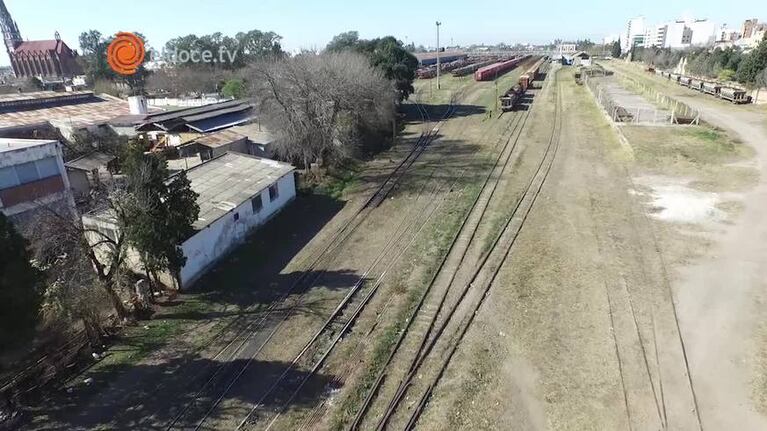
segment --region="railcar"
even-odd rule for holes
[[[704,92],[711,95],[715,96],[719,96],[720,90],[721,90],[721,86],[716,83],[712,82],[704,82],[702,87]]]
[[[747,91],[729,87],[721,87],[719,94],[719,97],[723,99],[723,100],[727,100],[734,104],[744,104],[750,102],[750,97],[746,96],[746,92]]]
[[[690,88],[699,91],[703,92],[703,86],[704,82],[701,80],[695,79],[691,79],[689,85]]]

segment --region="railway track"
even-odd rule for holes
[[[477,265],[463,263],[465,251],[473,240],[475,229],[472,223],[466,223],[456,238],[449,254],[459,257],[459,266],[443,265],[426,292],[389,359],[370,390],[350,429],[379,429],[403,427],[407,429],[415,425],[459,344],[484,300],[541,190],[555,159],[561,131],[561,93],[557,88],[557,99],[551,137],[539,165],[512,212],[506,219],[501,231],[496,236],[490,248],[481,257]],[[467,219],[481,220],[484,213],[484,199],[491,200],[495,184],[485,186],[480,194]],[[386,398],[381,386],[384,380],[395,381],[400,376],[399,382],[390,397]],[[372,412],[371,406],[377,398],[381,398],[376,405],[386,404],[381,414],[365,423],[365,418]],[[468,281],[459,288],[454,289],[456,276],[460,271],[469,273]],[[419,400],[417,404],[409,406],[410,414],[406,417],[401,404],[406,397]],[[426,320],[416,324],[420,316],[425,316]],[[460,240],[461,236],[468,239],[468,244]]]
[[[323,398],[305,417],[297,429],[316,429],[323,417],[327,407],[328,398]],[[336,368],[333,371],[335,386],[342,386],[354,369],[354,364],[350,364],[343,366],[340,369]],[[289,404],[289,402],[283,405],[283,407],[274,419],[269,424],[268,429],[273,428],[280,415]],[[501,135],[505,137],[507,132],[514,127],[518,126],[518,122],[509,122]],[[364,354],[362,344],[350,355],[353,357]],[[493,147],[494,152],[503,144],[504,140],[500,138]],[[376,311],[379,316],[383,314],[390,301],[387,301],[381,309]],[[489,127],[481,139],[484,143],[486,136],[491,131]],[[377,320],[367,334],[370,334],[377,324]],[[504,141],[509,143],[509,138]],[[479,157],[478,153],[475,158]]]
[[[277,304],[283,304],[298,287],[315,285],[325,271],[317,270],[322,264],[329,265],[335,257],[337,251],[375,208],[388,196],[436,136],[439,125],[423,132],[409,153],[384,180],[370,197],[357,209],[348,222],[329,240],[328,245],[312,258],[306,270],[260,319],[250,322],[216,355],[215,359],[227,358],[217,368],[207,380],[166,426],[168,430],[177,428],[182,424],[189,425],[188,417],[198,417],[200,420],[193,420],[193,429],[200,429],[207,419],[248,368],[253,361],[291,314],[291,310],[295,309],[301,302],[304,294],[298,295],[288,307],[288,311],[280,316],[276,315]],[[417,108],[421,116],[430,126],[431,120],[427,111],[418,104]],[[452,115],[454,108],[451,106],[437,124],[441,124]],[[245,363],[238,369],[232,365],[239,357]],[[270,326],[274,328],[264,336],[262,329]],[[347,297],[338,308],[346,309]],[[358,282],[351,290],[356,291],[362,282]],[[222,385],[224,391],[217,391]]]

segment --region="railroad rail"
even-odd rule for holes
[[[329,263],[335,257],[334,253],[366,219],[368,214],[384,200],[434,139],[440,125],[454,113],[455,108],[452,103],[436,126],[423,132],[409,153],[384,180],[375,191],[350,218],[348,223],[334,235],[327,247],[323,248],[306,271],[302,275],[281,298],[273,304],[264,317],[260,319],[255,331],[263,328],[267,319],[273,315],[275,305],[283,302],[300,285],[314,285],[322,275],[322,271],[313,271],[323,261]],[[230,357],[229,361],[223,362],[203,386],[169,423],[166,429],[174,429],[181,419],[189,415],[203,399],[213,399],[214,401],[202,415],[194,429],[199,429],[269,341],[277,332],[296,306],[301,303],[304,294],[300,294],[284,316],[254,351],[245,353],[245,364],[237,371],[228,370],[233,359],[252,346],[250,325],[239,333],[246,335]],[[226,387],[217,395],[205,396],[205,392],[215,389],[215,380],[224,380]],[[431,120],[425,108],[417,104],[417,108],[430,127]],[[315,277],[307,281],[303,276],[316,272]],[[342,302],[347,301],[346,297]]]
[[[412,427],[416,422],[459,344],[492,285],[540,191],[553,164],[559,144],[559,135],[561,131],[561,118],[560,114],[561,92],[557,90],[557,101],[551,138],[542,159],[522,196],[488,251],[483,254],[469,282],[453,293],[459,295],[449,310],[443,309],[458,268],[454,272],[446,275],[450,281],[442,292],[432,291],[433,284],[428,287],[422,300],[370,391],[349,429],[359,429],[385,377],[392,372],[390,368],[394,357],[400,351],[407,351],[403,347],[403,341],[409,333],[417,344],[417,349],[411,357],[407,369],[375,429],[385,429],[406,394],[414,392],[414,388],[425,381],[424,374],[429,374],[429,384],[421,390],[418,405],[407,422],[406,427]],[[424,332],[417,334],[410,322],[414,322],[428,295],[437,308]],[[482,218],[483,212],[480,206],[474,208]],[[437,359],[446,357],[442,364],[434,364]],[[464,253],[458,250],[459,255],[463,257]],[[445,337],[446,331],[451,336]],[[470,238],[474,235],[468,232]]]

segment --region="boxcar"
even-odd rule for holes
[[[691,79],[689,84],[690,88],[699,91],[703,91],[703,86],[704,82],[701,80],[695,79]]]
[[[684,76],[680,76],[679,81],[679,82],[682,86],[686,86],[690,88],[692,79],[688,77]]]

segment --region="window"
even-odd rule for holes
[[[263,202],[262,199],[261,194],[259,194],[251,199],[252,210],[254,214],[258,213],[262,210],[263,206]]]
[[[15,170],[13,166],[6,167],[0,168],[0,190],[10,188],[19,185]]]
[[[271,202],[275,200],[279,197],[279,193],[278,184],[275,183],[269,187],[269,192],[270,202]]]
[[[238,221],[239,219],[239,213],[234,213],[234,218],[233,216],[234,221]]]
[[[59,168],[55,157],[50,157],[35,161],[39,174],[39,178],[46,178],[54,176],[59,175]]]
[[[15,166],[16,171],[20,184],[24,184],[32,182],[38,180],[39,178],[35,162],[26,162],[28,163],[19,164]]]

